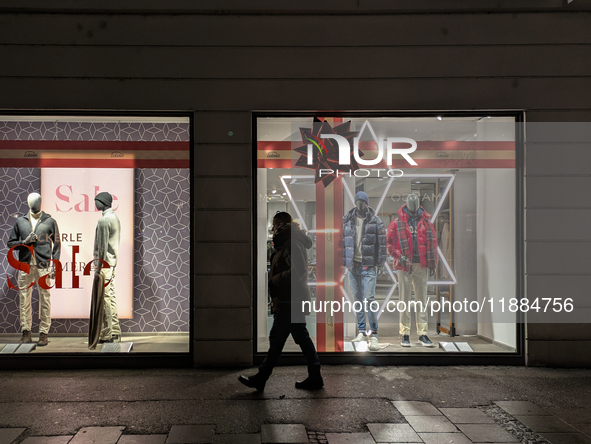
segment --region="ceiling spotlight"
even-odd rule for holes
[[[282,195],[284,196],[288,193],[285,192],[283,192]]]
[[[440,122],[442,119],[442,117],[441,116],[437,116],[437,118]]]
[[[278,191],[276,189],[274,190],[272,190],[272,194],[274,194]]]

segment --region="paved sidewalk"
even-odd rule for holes
[[[315,392],[297,391],[292,384],[303,376],[304,367],[283,367],[276,369],[263,394],[251,391],[235,381],[239,373],[252,374],[254,370],[135,370],[0,372],[0,444],[86,444],[323,443],[331,444],[420,443],[430,444],[515,443],[591,444],[591,371],[502,367],[381,367],[336,366],[323,368],[326,388]]]

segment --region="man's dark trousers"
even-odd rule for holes
[[[265,359],[259,368],[261,373],[268,377],[272,372],[278,362],[287,338],[291,334],[294,340],[300,347],[307,362],[309,369],[320,368],[320,364],[317,353],[306,326],[305,322],[292,323],[291,314],[289,304],[274,314],[274,320],[269,336],[270,346]],[[303,317],[302,315],[297,317]]]

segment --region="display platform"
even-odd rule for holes
[[[439,346],[439,342],[460,342],[467,343],[472,349],[474,353],[502,353],[515,352],[512,348],[489,342],[477,336],[459,336],[451,338],[450,337],[436,334],[435,331],[429,331],[428,335],[434,345],[433,347],[425,347],[418,343],[418,337],[416,333],[410,335],[411,347],[402,347],[400,344],[400,336],[395,336],[379,335],[380,346],[380,350],[375,352],[366,350],[358,345],[353,348],[350,344],[353,337],[345,338],[345,352],[352,352],[356,350],[361,353],[446,353],[446,351]],[[292,352],[301,353],[299,346],[289,337],[283,350],[285,352]],[[260,338],[258,342],[258,350],[267,350],[269,345],[268,338]],[[316,343],[316,336],[311,336],[312,340]]]
[[[133,343],[133,347],[130,351],[131,354],[136,353],[189,353],[189,333],[124,333],[122,337],[124,343]],[[42,353],[98,353],[102,352],[104,345],[99,343],[95,350],[88,350],[88,339],[86,335],[78,335],[70,334],[61,336],[57,335],[49,335],[49,345],[42,347],[37,347],[29,353],[31,354]],[[17,343],[22,335],[8,334],[2,334],[0,337],[0,344],[10,344]],[[33,341],[38,340],[38,334],[33,333]]]

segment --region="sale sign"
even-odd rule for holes
[[[96,208],[94,198],[99,192],[109,192],[113,197],[112,208],[120,221],[121,232],[116,269],[115,287],[118,306],[119,319],[129,319],[133,317],[133,257],[134,195],[134,170],[130,168],[41,168],[41,184],[42,210],[51,215],[56,221],[60,230],[61,252],[60,261],[62,268],[61,288],[51,288],[51,314],[53,319],[89,319],[93,274],[84,275],[84,269],[94,258],[94,242],[97,223],[103,213]]]

